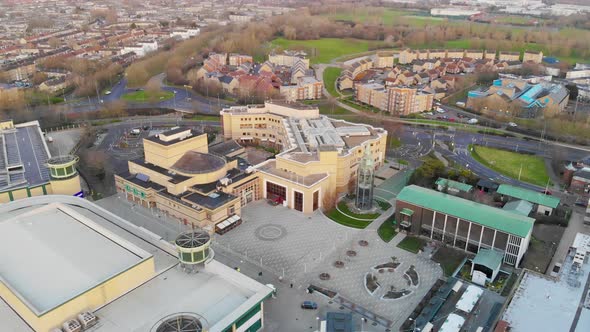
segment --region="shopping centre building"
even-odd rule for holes
[[[180,220],[211,231],[220,229],[215,226],[240,222],[239,217],[241,207],[254,200],[267,199],[305,213],[310,213],[322,207],[326,200],[334,201],[339,194],[346,192],[354,185],[359,162],[366,150],[373,156],[375,168],[382,166],[385,158],[387,132],[380,128],[333,119],[319,114],[319,108],[292,103],[267,102],[263,105],[235,106],[221,110],[224,141],[213,145],[207,144],[207,135],[190,128],[179,127],[144,139],[144,158],[130,161],[128,171],[115,176],[117,191],[125,194],[128,199],[149,208],[154,208]],[[249,145],[271,147],[281,152],[272,158],[255,164],[248,162],[244,148]]]
[[[38,121],[15,124],[10,120],[0,122],[0,203],[4,203],[27,197],[55,194],[83,196],[81,187],[80,178],[76,169],[77,157],[72,155],[52,156],[45,140]]]
[[[22,199],[0,206],[0,330],[26,332],[70,332],[77,331],[122,332],[142,331],[149,332],[191,331],[196,332],[259,331],[263,326],[263,302],[271,296],[272,289],[216,261],[210,245],[211,235],[202,231],[190,231],[180,234],[172,244],[141,227],[135,225],[84,199],[61,195],[48,195]]]

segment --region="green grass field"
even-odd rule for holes
[[[422,249],[425,243],[425,241],[419,238],[412,236],[407,236],[396,246],[398,247],[413,253],[418,253],[418,251]]]
[[[480,146],[470,146],[471,155],[476,160],[482,164],[500,173],[515,179],[519,179],[520,172],[520,180],[526,182],[541,186],[546,186],[549,179],[546,169],[544,160],[540,157],[533,155],[522,154],[514,152]]]
[[[354,115],[354,113],[350,111],[339,106],[334,105],[334,106],[327,104],[321,104],[317,106],[319,107],[320,114],[329,115]]]
[[[310,57],[311,64],[324,63],[329,63],[334,59],[345,55],[364,52],[368,51],[370,41],[365,40],[351,39],[325,38],[314,40],[288,40],[284,38],[278,38],[271,41],[272,45],[284,49],[302,49],[306,51]]]
[[[327,217],[340,224],[346,226],[360,229],[364,229],[380,215],[379,213],[367,214],[358,214],[350,211],[345,202],[342,201],[338,203],[338,209],[334,208],[327,213],[326,214]],[[364,220],[353,219],[355,218],[363,219]],[[342,212],[338,211],[339,208]]]
[[[377,231],[377,232],[379,236],[383,241],[388,243],[389,242],[394,238],[397,233],[393,227],[391,218],[389,219],[384,221],[380,226]]]
[[[327,90],[331,95],[335,97],[339,97],[339,94],[336,88],[336,81],[340,75],[342,71],[342,69],[337,67],[326,67],[323,73],[323,77],[324,85]]]
[[[453,274],[455,270],[459,267],[459,264],[463,261],[466,256],[464,252],[452,248],[446,247],[440,247],[432,258],[433,261],[439,263],[444,272],[445,276],[449,277]]]
[[[124,94],[121,98],[124,100],[132,102],[140,102],[153,100],[157,102],[166,100],[170,99],[174,97],[174,93],[170,91],[160,91],[154,95],[152,95],[148,92],[144,90],[136,91]]]

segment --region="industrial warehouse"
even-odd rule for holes
[[[186,331],[257,331],[263,326],[263,301],[271,295],[271,289],[214,260],[213,251],[209,248],[211,237],[204,231],[190,231],[180,234],[173,244],[85,200],[70,196],[53,195],[23,199],[3,205],[0,209],[0,298],[0,319],[3,331],[71,332],[89,330],[111,332],[144,331],[158,332],[175,331],[178,324],[186,327]],[[21,246],[28,250],[13,250]]]

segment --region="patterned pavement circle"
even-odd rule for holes
[[[288,233],[285,227],[278,225],[264,225],[259,227],[255,231],[255,236],[259,239],[265,241],[272,241],[277,240],[283,237]]]

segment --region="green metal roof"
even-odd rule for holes
[[[492,249],[485,248],[481,248],[473,260],[473,264],[483,265],[493,270],[498,270],[501,265],[503,260],[504,254],[500,251]]]
[[[412,216],[414,213],[414,211],[410,209],[406,208],[403,208],[400,212],[400,213],[408,216]]]
[[[471,190],[472,186],[467,184],[452,180],[444,178],[438,178],[435,184],[438,186],[448,187],[450,188],[454,188],[461,191],[467,192]]]
[[[526,237],[532,229],[534,224],[534,219],[514,213],[454,196],[414,185],[411,185],[404,188],[397,197],[397,200],[408,202],[408,203],[443,213],[462,219],[468,220],[487,227],[492,228],[521,237]]]
[[[553,208],[557,207],[560,201],[559,198],[530,190],[505,184],[501,184],[498,189],[497,193],[524,200],[537,204]]]
[[[533,209],[533,204],[527,201],[523,200],[517,200],[506,203],[503,208],[505,210],[510,211],[526,216],[528,216]]]

